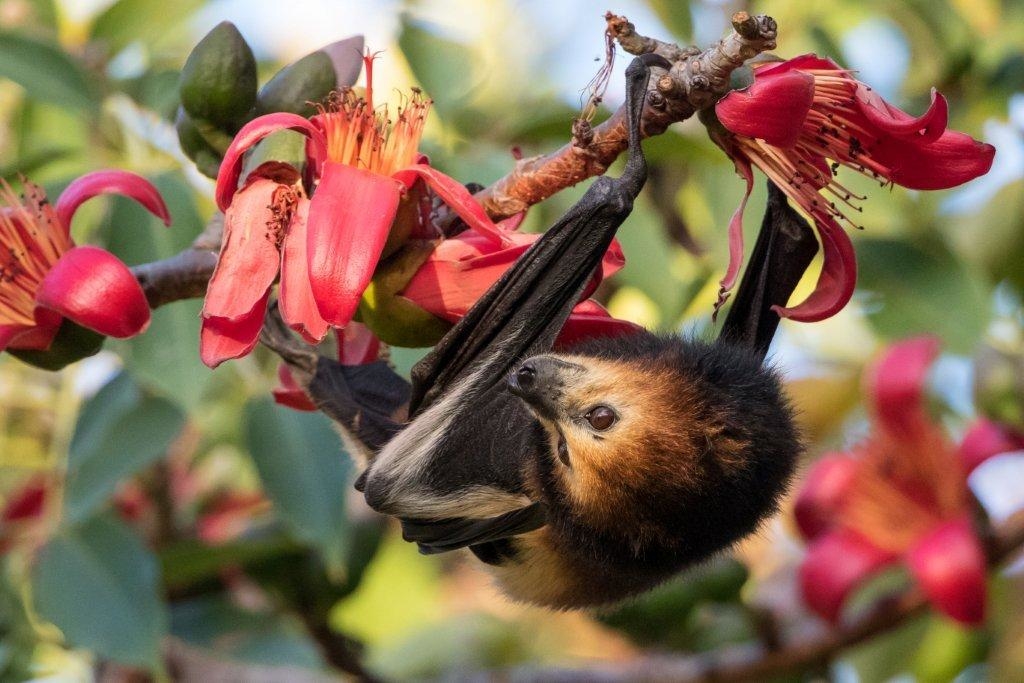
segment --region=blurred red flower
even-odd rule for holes
[[[834,177],[840,164],[887,182],[913,189],[932,190],[954,187],[989,172],[995,149],[960,132],[947,130],[947,102],[933,89],[930,109],[917,119],[884,101],[876,92],[830,60],[808,54],[782,62],[755,65],[753,83],[747,88],[730,92],[714,106],[721,128],[710,128],[712,137],[729,155],[747,184],[746,193],[729,226],[730,262],[721,286],[719,306],[736,281],[743,256],[742,215],[753,184],[752,165],[758,167],[814,220],[823,246],[824,264],[814,292],[794,308],[777,308],[781,316],[808,322],[822,320],[840,311],[851,298],[856,280],[856,262],[851,242],[839,222],[852,224],[843,211],[860,210],[852,201],[866,199],[848,190]]]
[[[882,568],[903,561],[935,608],[961,623],[978,624],[984,620],[986,593],[986,561],[973,525],[967,477],[974,468],[994,455],[1021,445],[1010,438],[990,438],[997,426],[979,421],[957,449],[940,425],[928,415],[923,394],[927,372],[938,351],[938,343],[932,338],[918,338],[895,344],[869,371],[867,389],[875,409],[872,434],[848,452],[825,456],[810,469],[796,500],[796,522],[810,546],[800,569],[801,590],[807,605],[826,619],[836,620],[853,590]],[[975,430],[986,432],[986,438],[970,437]]]

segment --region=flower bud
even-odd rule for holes
[[[28,364],[49,371],[57,371],[75,362],[94,355],[100,351],[105,339],[103,335],[81,326],[65,318],[48,349],[44,350],[14,349],[6,349],[11,355]]]
[[[181,104],[200,130],[206,124],[213,128],[233,133],[248,117],[256,102],[257,78],[257,65],[251,49],[233,24],[225,21],[217,25],[193,48],[181,72],[180,83]]]
[[[208,177],[216,179],[223,156],[209,144],[200,132],[194,122],[183,107],[179,106],[175,122],[175,126],[178,136],[180,146],[185,153],[196,165],[199,171]]]
[[[435,316],[400,294],[434,250],[435,243],[417,240],[409,242],[387,260],[378,265],[371,283],[365,291],[359,306],[359,317],[384,343],[404,347],[423,347],[436,344],[452,325]]]
[[[363,36],[354,36],[347,39],[333,43],[311,53],[284,67],[259,90],[256,106],[258,115],[276,112],[289,112],[308,117],[316,113],[315,103],[323,101],[330,93],[336,89],[353,85],[362,69]]]

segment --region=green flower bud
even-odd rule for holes
[[[221,164],[222,155],[207,142],[183,107],[179,106],[175,122],[175,127],[178,135],[180,146],[187,156],[194,162],[201,173],[211,178],[216,178]]]
[[[25,363],[49,371],[57,371],[77,361],[94,355],[100,351],[105,339],[103,335],[81,326],[65,318],[48,350],[24,350],[8,349],[7,352]]]
[[[232,133],[248,118],[256,103],[257,67],[252,51],[235,26],[229,22],[222,22],[215,27],[193,48],[181,72],[180,87],[181,104],[205,137],[204,126]],[[208,140],[216,149],[220,146]]]
[[[267,82],[259,92],[256,106],[258,115],[275,112],[289,112],[309,117],[316,112],[314,104],[324,100],[334,89],[353,85],[361,72],[363,43],[362,35],[353,37],[330,44],[305,56],[282,69]]]
[[[424,241],[410,241],[392,256],[378,265],[373,279],[364,293],[358,309],[359,319],[371,329],[381,341],[394,346],[415,348],[430,346],[438,342],[452,325],[424,310],[408,299],[399,295],[405,288],[411,278],[425,261],[433,249],[435,243]]]

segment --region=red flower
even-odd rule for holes
[[[435,316],[452,323],[460,320],[486,291],[541,235],[505,231],[509,246],[499,246],[485,236],[470,230],[440,242],[400,294]],[[603,278],[615,273],[624,265],[625,259],[618,242],[614,240],[605,254],[601,264],[566,323],[558,340],[559,346],[567,346],[587,338],[633,333],[639,329],[638,325],[611,317],[597,302],[587,299]]]
[[[60,196],[54,206],[48,204],[43,189],[24,181],[25,198],[20,200],[7,183],[0,184],[0,349],[45,350],[49,348],[64,317],[106,336],[125,338],[141,333],[149,325],[150,311],[142,289],[125,264],[105,250],[92,246],[75,246],[69,234],[71,219],[81,203],[99,194],[116,193],[131,197],[167,224],[170,220],[166,206],[156,189],[146,180],[132,173],[111,170],[92,173],[74,180]]]
[[[754,66],[754,84],[743,90],[730,92],[715,105],[715,113],[723,128],[712,132],[712,137],[729,154],[747,185],[746,194],[729,225],[730,264],[721,283],[720,306],[737,277],[742,257],[742,214],[753,183],[751,165],[758,167],[814,220],[821,238],[825,260],[815,291],[804,301],[793,308],[776,308],[781,316],[808,322],[822,320],[840,311],[852,296],[856,279],[856,264],[852,244],[840,225],[841,220],[852,225],[841,205],[860,211],[853,201],[865,199],[847,189],[834,178],[840,164],[874,177],[912,189],[931,190],[955,187],[989,171],[995,149],[959,132],[947,130],[947,101],[933,90],[931,107],[917,119],[888,104],[870,88],[831,61],[809,54],[782,62]]]
[[[310,342],[321,341],[329,326],[344,327],[349,323],[374,272],[404,193],[421,178],[469,225],[499,246],[508,243],[463,185],[425,164],[416,149],[431,102],[416,91],[391,121],[387,108],[373,106],[371,58],[366,58],[367,86],[364,98],[344,89],[312,120],[284,112],[255,118],[241,129],[226,152],[217,181],[217,202],[225,214],[225,231],[220,260],[209,287],[203,313],[202,358],[209,366],[247,354],[256,343],[270,288],[281,265],[281,316]],[[307,135],[306,173],[312,180],[312,199],[306,199],[299,170],[280,164],[260,168],[238,189],[244,153],[267,135],[286,128]]]
[[[47,478],[41,475],[33,477],[12,493],[0,511],[0,554],[4,554],[19,541],[30,536],[42,525],[47,504],[52,492]]]
[[[806,603],[821,616],[836,621],[849,595],[872,574],[902,559],[934,607],[954,619],[973,625],[984,620],[986,564],[981,545],[972,525],[967,476],[974,467],[999,452],[1000,446],[958,450],[926,412],[923,391],[926,375],[939,347],[932,338],[918,338],[894,345],[869,373],[868,390],[874,401],[875,423],[871,436],[847,453],[830,455],[818,461],[810,471],[797,498],[795,511],[798,527],[811,544],[800,570],[801,589]]]

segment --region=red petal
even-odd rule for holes
[[[200,355],[203,362],[211,368],[215,368],[223,361],[244,356],[251,352],[256,345],[265,314],[270,291],[266,290],[262,297],[247,315],[233,320],[215,317],[203,317],[200,340]]]
[[[319,343],[327,333],[329,325],[321,316],[314,300],[309,276],[307,251],[308,231],[307,227],[310,201],[306,199],[301,199],[293,216],[283,244],[279,304],[283,320],[311,344]]]
[[[962,519],[944,523],[918,542],[907,554],[907,563],[928,598],[936,608],[948,616],[962,623],[974,625],[983,623],[985,615],[986,587],[986,567],[985,558],[976,535],[967,520]]]
[[[945,98],[933,88],[931,92],[931,104],[924,114],[916,118],[889,104],[873,90],[862,83],[857,81],[856,102],[860,111],[871,124],[887,134],[898,137],[912,137],[918,144],[935,142],[945,131],[948,121],[948,104]]]
[[[966,432],[959,446],[959,456],[967,474],[971,473],[980,465],[992,457],[1000,454],[1024,449],[1024,438],[985,418],[981,418],[974,422]]]
[[[100,248],[91,246],[77,246],[66,252],[46,275],[37,292],[37,303],[103,335],[124,338],[139,334],[147,328],[150,320],[149,306],[140,285],[125,264],[112,254]]]
[[[790,148],[798,141],[814,99],[814,77],[801,71],[791,70],[767,74],[761,71],[755,72],[755,82],[747,88],[730,92],[715,105],[715,112],[720,122],[732,133],[750,138],[759,138],[772,145],[783,148]]]
[[[773,306],[773,310],[783,317],[802,322],[816,322],[830,317],[842,310],[851,298],[855,289],[857,265],[853,246],[844,230],[832,220],[818,218],[816,222],[823,249],[823,266],[813,292],[801,303],[793,307],[785,307]]]
[[[794,513],[796,522],[805,539],[815,539],[830,529],[836,521],[855,477],[857,466],[856,461],[844,455],[832,454],[819,459],[807,473],[795,502]]]
[[[225,213],[223,242],[217,264],[208,286],[203,309],[203,317],[216,317],[232,320],[247,316],[277,277],[281,264],[277,232],[281,227],[274,227],[272,208],[278,192],[284,190],[280,184],[265,178],[255,178],[239,191]]]
[[[61,194],[55,203],[55,211],[64,230],[69,231],[73,215],[81,204],[97,195],[106,194],[119,194],[132,198],[169,226],[171,221],[167,207],[157,189],[146,179],[133,173],[119,170],[103,170],[87,174],[73,181]]]
[[[924,387],[929,369],[939,352],[939,341],[932,337],[918,337],[894,344],[867,372],[866,391],[871,398],[879,421],[888,431],[900,436],[916,434],[925,426],[931,424],[924,402]]]
[[[567,350],[579,343],[590,339],[618,337],[643,332],[644,328],[632,322],[612,317],[605,309],[594,301],[588,299],[579,303],[573,310],[555,342],[555,350]]]
[[[815,53],[808,53],[780,62],[776,62],[755,66],[755,73],[758,78],[769,75],[776,75],[798,69],[812,71],[823,70],[848,72],[830,59],[818,57]]]
[[[0,325],[0,351],[10,348],[20,350],[47,350],[50,346],[59,329],[63,318],[58,313],[38,306],[35,311],[36,325]]]
[[[349,366],[362,365],[374,362],[379,358],[381,342],[369,327],[361,323],[352,322],[342,330],[338,330],[338,360],[343,365]]]
[[[245,152],[265,137],[280,130],[289,129],[305,134],[321,156],[326,156],[326,140],[322,131],[305,118],[294,114],[279,112],[258,117],[249,122],[237,133],[225,154],[219,170],[216,186],[217,205],[222,211],[226,211],[236,192]]]
[[[6,503],[0,516],[0,520],[3,524],[22,522],[40,517],[44,511],[48,490],[45,479],[41,477],[36,477],[25,484],[13,493]]]
[[[862,537],[850,531],[840,530],[821,537],[811,545],[799,571],[800,588],[805,602],[813,611],[829,621],[837,621],[847,598],[854,589],[870,576],[894,561],[895,556],[875,546]]]
[[[935,142],[923,143],[919,139],[888,138],[871,150],[871,157],[891,170],[889,177],[894,183],[910,189],[931,190],[952,188],[987,173],[992,165],[995,149],[992,145],[980,142],[961,132],[947,130]]]
[[[266,500],[259,492],[245,493],[231,492],[215,503],[211,510],[201,515],[197,521],[197,537],[207,544],[220,544],[238,536],[247,529],[256,515],[268,506]]]
[[[286,363],[281,363],[278,368],[278,375],[280,386],[272,390],[274,401],[279,404],[299,411],[310,412],[318,410],[316,406],[294,379]]]
[[[413,276],[401,294],[432,314],[450,322],[455,322],[464,315],[483,294],[540,235],[509,233],[508,238],[513,241],[513,246],[497,249],[488,238],[468,230],[456,237],[442,241]]]
[[[746,206],[753,188],[753,174],[749,163],[744,159],[734,157],[734,161],[737,172],[746,182],[746,189],[740,204],[731,218],[728,229],[729,259],[726,273],[720,282],[719,294],[714,309],[714,315],[717,315],[718,311],[725,302],[729,292],[735,284],[743,258],[743,217]]]
[[[411,187],[416,176],[421,177],[442,200],[472,229],[485,236],[497,245],[506,246],[510,244],[505,233],[496,226],[481,206],[461,183],[429,166],[421,164],[415,164],[396,173],[394,177],[407,187]]]
[[[322,180],[311,202],[308,223],[309,274],[313,295],[321,315],[331,325],[342,328],[349,323],[377,265],[397,210],[401,192],[401,185],[394,179],[350,166],[328,161],[324,164]]]

